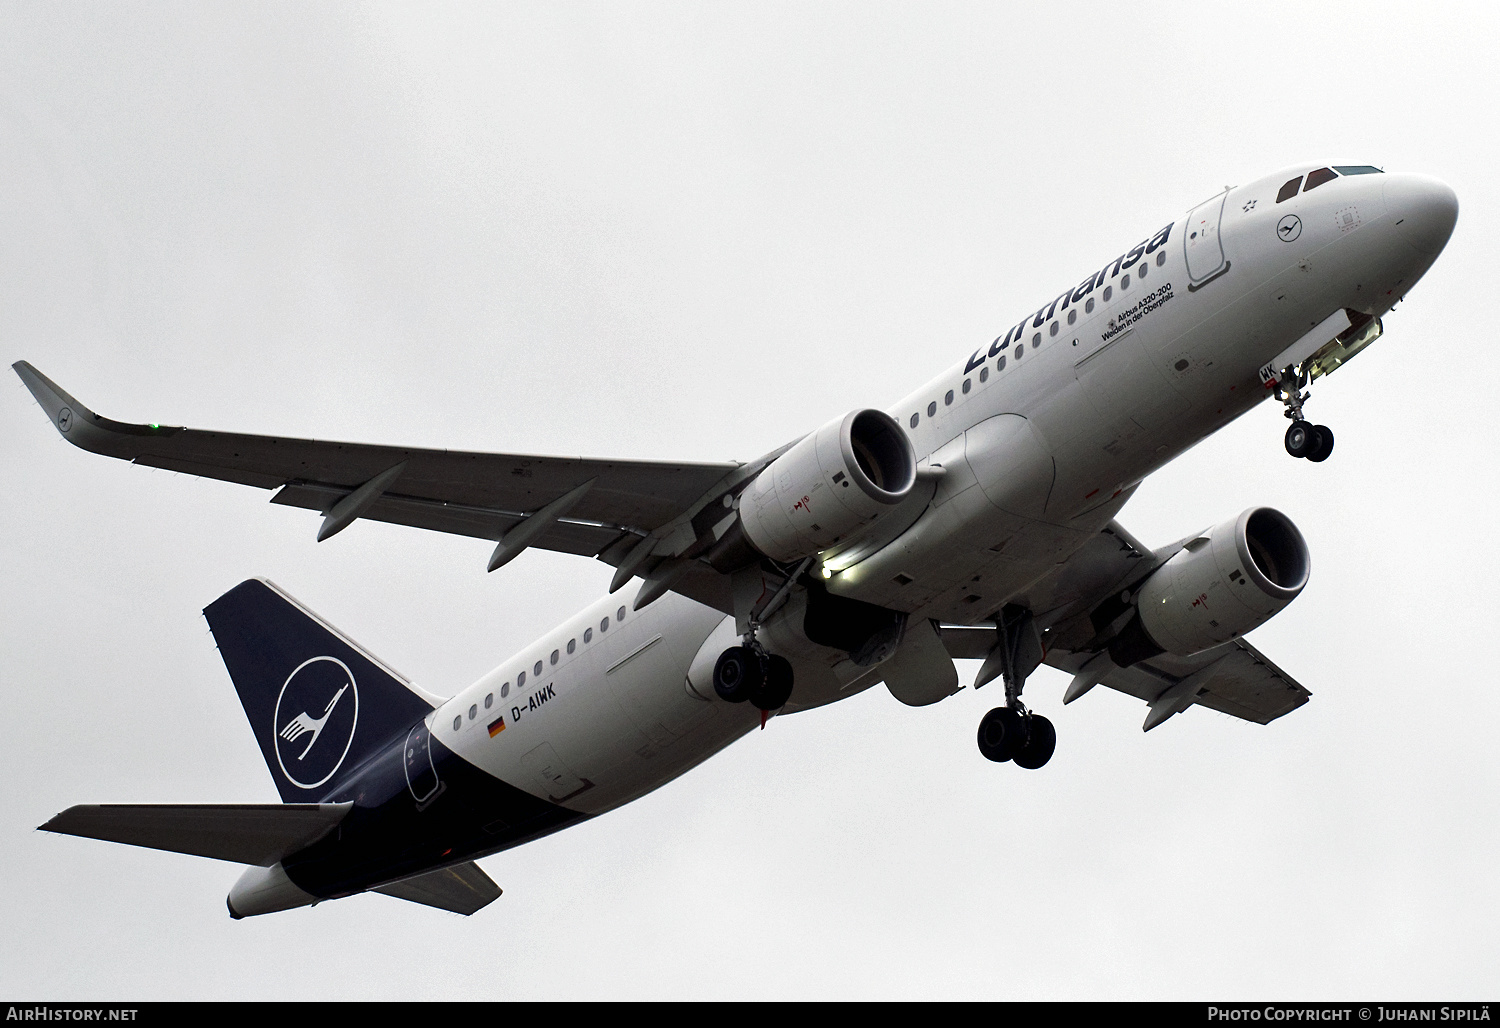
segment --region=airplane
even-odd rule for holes
[[[474,861],[600,815],[665,784],[775,717],[814,709],[879,685],[912,707],[939,702],[961,690],[955,659],[982,659],[974,689],[1000,679],[1005,700],[980,720],[976,743],[986,759],[1037,770],[1054,754],[1056,728],[1022,701],[1026,678],[1043,663],[1072,675],[1064,705],[1103,685],[1144,700],[1146,732],[1196,705],[1264,725],[1308,702],[1310,692],[1243,638],[1293,601],[1309,580],[1311,557],[1299,529],[1280,511],[1258,506],[1153,549],[1115,520],[1144,477],[1269,397],[1285,406],[1288,455],[1321,463],[1335,447],[1331,429],[1307,421],[1310,382],[1331,374],[1381,336],[1384,318],[1435,262],[1457,223],[1456,193],[1438,179],[1363,165],[1303,164],[1222,191],[1099,264],[891,407],[852,410],[748,464],[605,460],[336,443],[116,422],[97,415],[25,361],[12,365],[65,440],[91,453],[275,491],[270,501],[320,513],[319,542],[365,518],[487,540],[493,572],[531,546],[594,558],[616,569],[607,595],[448,699],[426,692],[268,581],[250,578],[206,606],[205,616],[282,800],[281,804],[72,806],[42,829],[248,864],[225,901],[236,920],[371,891],[470,915],[501,893]]]

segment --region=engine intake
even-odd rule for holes
[[[766,467],[740,496],[740,517],[745,535],[757,551],[776,560],[797,560],[829,547],[870,523],[909,494],[916,480],[916,455],[906,434],[889,414],[866,408],[836,419],[804,438]]]
[[[1129,664],[1162,650],[1186,657],[1221,644],[1259,627],[1293,600],[1308,583],[1311,557],[1301,533],[1285,515],[1269,507],[1252,508],[1196,537],[1147,578],[1137,594],[1138,615],[1109,649],[1117,664]]]

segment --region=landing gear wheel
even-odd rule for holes
[[[761,688],[765,676],[759,656],[745,646],[735,646],[725,650],[718,659],[714,670],[713,681],[715,692],[725,701],[739,703],[751,698],[753,692]]]
[[[997,707],[988,712],[980,722],[977,735],[978,746],[982,755],[991,761],[1004,762],[1012,759],[1021,748],[1026,738],[1025,718],[1018,710],[1008,707]]]
[[[1285,433],[1285,447],[1288,454],[1295,458],[1307,457],[1312,450],[1316,439],[1314,426],[1304,420],[1295,420]],[[1331,451],[1331,433],[1329,448]]]
[[[1046,764],[1054,754],[1056,743],[1056,731],[1050,720],[1040,715],[1032,714],[1029,719],[1029,730],[1024,742],[1013,755],[1013,760],[1016,765],[1027,769],[1037,769]]]
[[[793,670],[789,661],[782,657],[774,654],[770,654],[765,657],[763,678],[757,687],[750,689],[747,697],[754,706],[764,711],[777,711],[786,704],[792,691],[793,683]]]
[[[1319,425],[1312,428],[1312,444],[1304,455],[1310,462],[1321,462],[1327,459],[1334,447],[1334,437],[1332,431],[1325,426]]]

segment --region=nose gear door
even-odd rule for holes
[[[1220,232],[1223,210],[1229,192],[1227,188],[1223,193],[1200,205],[1189,214],[1183,235],[1186,264],[1190,280],[1189,291],[1195,290],[1229,269],[1229,265],[1221,245]]]

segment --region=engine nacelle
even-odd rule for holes
[[[809,434],[765,468],[740,496],[739,507],[744,534],[754,548],[771,559],[788,561],[810,556],[844,539],[902,501],[912,489],[916,476],[916,456],[908,438],[894,419],[879,410],[867,409],[852,412]]]
[[[1144,582],[1137,597],[1140,624],[1152,641],[1167,652],[1188,656],[1239,637],[1266,622],[1299,594],[1309,579],[1310,555],[1302,535],[1289,518],[1272,508],[1252,508],[1194,538]]]

